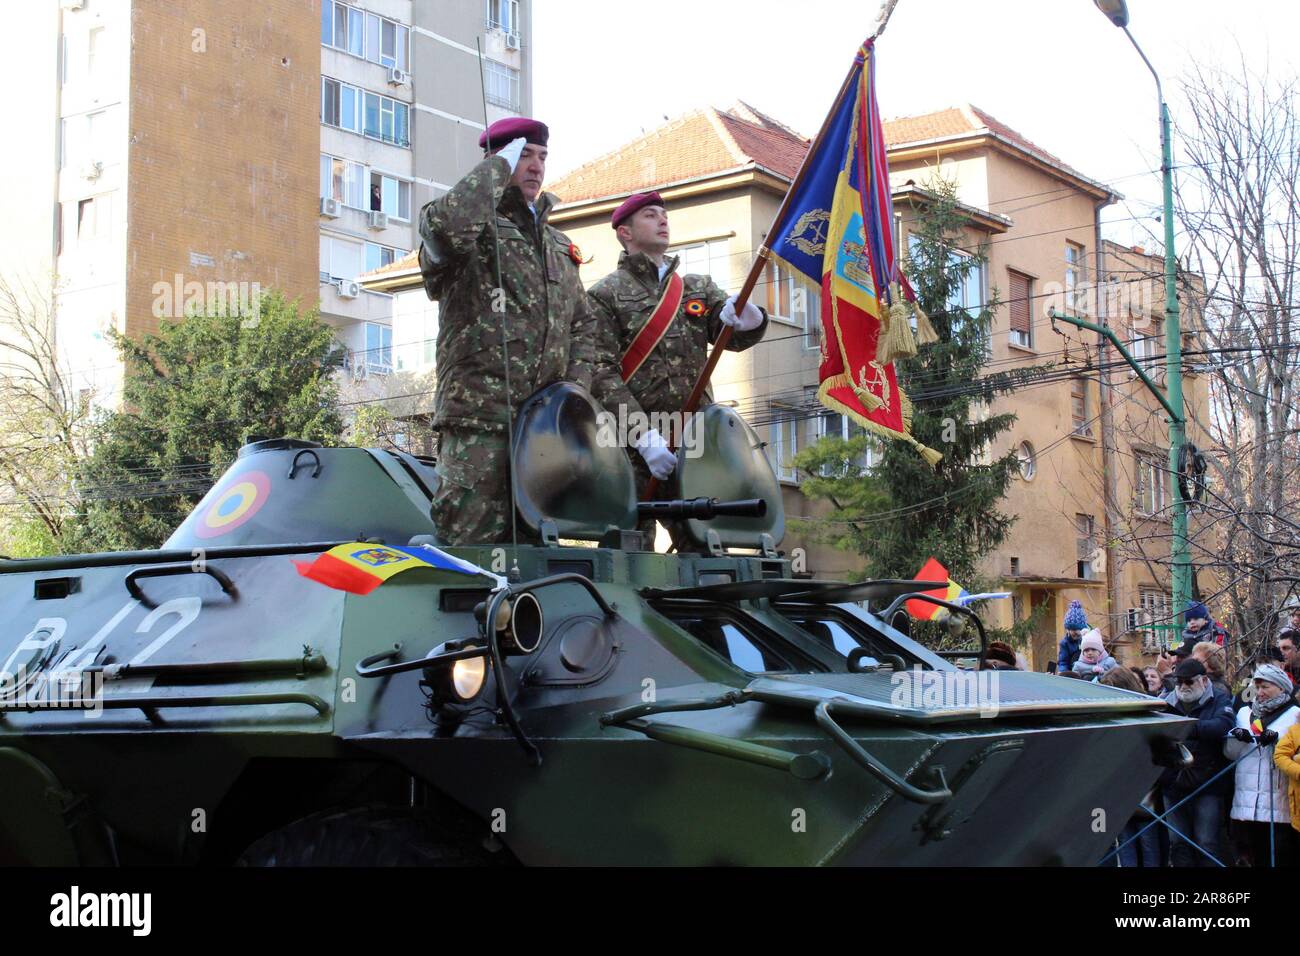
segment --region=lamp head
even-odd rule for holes
[[[1125,0],[1093,0],[1096,6],[1116,27],[1125,28],[1129,22],[1129,14]]]

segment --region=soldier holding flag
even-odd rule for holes
[[[614,212],[610,221],[623,248],[616,271],[599,280],[589,291],[597,321],[598,351],[593,390],[596,400],[624,420],[655,421],[669,416],[682,428],[681,414],[705,365],[708,347],[726,325],[735,330],[726,347],[735,352],[749,348],[762,339],[768,321],[763,309],[748,303],[739,312],[734,308],[735,296],[729,297],[707,276],[678,274],[679,258],[665,256],[670,241],[666,204],[657,191],[631,195]],[[638,454],[630,456],[637,476],[638,497],[644,496],[651,479],[668,479],[677,463],[668,443],[681,443],[681,434],[666,436],[652,426],[633,438]],[[640,523],[648,547],[652,543],[653,518]]]

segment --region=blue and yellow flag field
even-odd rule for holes
[[[830,409],[845,414],[877,434],[910,442],[934,465],[942,455],[918,443],[911,434],[912,405],[897,383],[893,359],[915,354],[917,346],[937,339],[898,263],[894,250],[892,202],[881,120],[875,94],[874,39],[864,43],[820,133],[811,148],[800,177],[767,239],[769,253],[820,287],[822,325],[819,400]]]
[[[464,574],[493,576],[478,566],[430,546],[401,547],[355,542],[337,546],[320,555],[313,562],[293,561],[302,576],[333,588],[361,595],[369,594],[394,575],[419,567],[446,570]]]

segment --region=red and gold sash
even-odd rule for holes
[[[624,382],[628,382],[639,369],[670,327],[676,316],[681,303],[684,287],[683,279],[675,272],[669,275],[663,295],[643,327],[639,330],[622,357],[621,364],[621,374]]]

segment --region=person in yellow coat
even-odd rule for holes
[[[1274,761],[1279,770],[1289,778],[1289,801],[1292,827],[1300,832],[1300,762],[1297,758],[1297,753],[1300,749],[1300,722],[1291,726],[1274,747]]]

